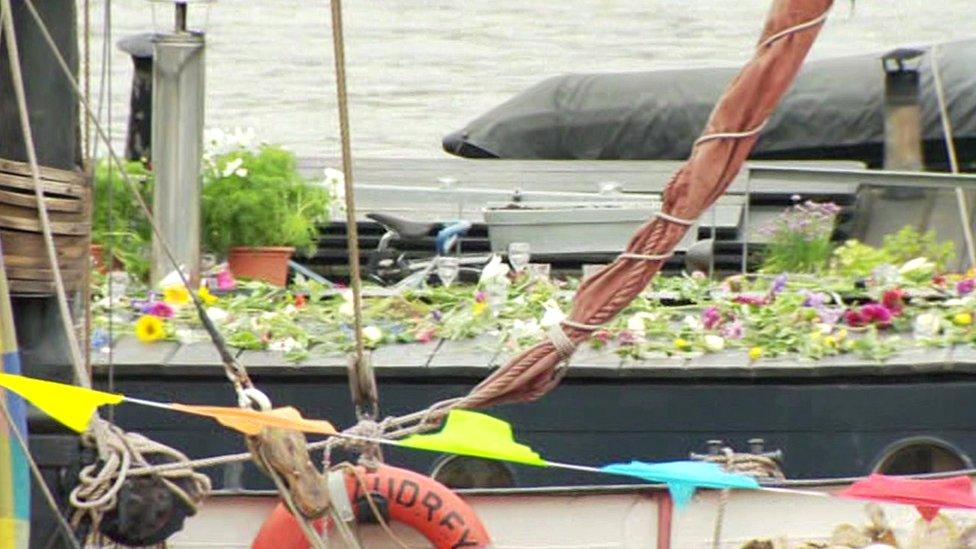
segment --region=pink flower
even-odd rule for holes
[[[760,306],[768,304],[769,300],[768,296],[753,294],[741,294],[736,296],[734,300],[736,303],[749,305]]]
[[[172,318],[174,315],[174,309],[168,304],[164,302],[153,302],[143,311],[147,314],[161,318]]]
[[[874,323],[881,326],[885,326],[890,324],[894,315],[892,311],[883,305],[875,303],[870,303],[863,306],[860,311],[861,315],[870,323]]]
[[[723,326],[720,331],[721,336],[727,339],[736,340],[741,339],[744,335],[744,329],[743,324],[738,320],[736,319],[724,325]]]
[[[958,282],[956,286],[957,292],[961,295],[965,295],[972,292],[976,286],[976,279],[965,279]]]
[[[600,343],[605,344],[609,342],[612,338],[612,334],[608,330],[602,329],[594,332],[592,337],[600,342]]]
[[[232,274],[227,268],[219,272],[216,277],[217,287],[218,290],[225,291],[232,290],[236,286],[236,282]]]
[[[483,291],[478,290],[475,294],[474,298],[476,303],[482,303],[486,301],[487,299],[487,294]]]
[[[428,343],[432,341],[434,337],[435,331],[434,329],[424,329],[426,330],[421,330],[415,333],[415,341],[422,343]]]
[[[716,306],[709,306],[702,313],[702,323],[705,328],[710,330],[719,326],[722,322],[722,315]]]
[[[623,345],[628,345],[637,343],[639,339],[636,334],[628,330],[624,330],[619,333],[618,338],[619,342]]]

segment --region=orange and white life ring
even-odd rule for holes
[[[430,478],[411,471],[382,464],[372,471],[358,467],[359,475],[348,473],[346,477],[346,490],[358,520],[363,520],[371,511],[368,505],[358,504],[364,497],[362,483],[372,497],[380,496],[385,501],[388,515],[385,519],[410,526],[427,538],[436,549],[482,548],[491,546],[489,535],[471,507],[447,487]],[[309,544],[296,520],[283,504],[279,503],[260,530],[252,545],[252,549],[309,549]],[[318,521],[315,528],[322,529],[322,521]]]

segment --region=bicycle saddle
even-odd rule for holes
[[[366,217],[382,225],[389,230],[394,232],[404,239],[419,239],[428,236],[440,224],[436,222],[418,222],[405,219],[396,216],[374,212],[367,214]]]

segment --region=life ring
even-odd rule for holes
[[[385,501],[385,519],[410,526],[427,538],[436,549],[482,548],[491,546],[489,535],[471,507],[447,487],[430,478],[411,471],[381,464],[373,471],[358,467],[359,476],[350,472],[346,476],[346,489],[358,521],[368,520],[373,512],[368,504],[364,504],[363,482],[374,500]],[[297,522],[283,503],[279,503],[260,529],[252,545],[252,549],[309,549],[310,545]],[[324,521],[317,521],[315,527],[321,531]]]

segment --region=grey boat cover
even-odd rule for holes
[[[442,140],[445,150],[458,156],[517,159],[687,159],[693,141],[701,132],[711,110],[737,69],[729,67],[624,73],[572,74],[549,78],[492,109]],[[859,160],[878,167],[883,155],[883,104],[884,76],[880,53],[808,62],[761,135],[750,159],[841,158]],[[976,39],[940,44],[936,52],[962,164],[976,161]],[[926,165],[944,166],[946,157],[931,70],[931,56],[927,53],[921,57],[921,97]]]

